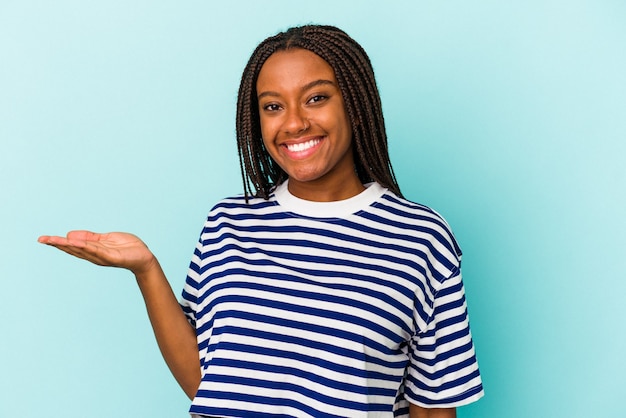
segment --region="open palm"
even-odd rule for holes
[[[69,232],[66,237],[56,236],[42,236],[37,240],[41,243],[53,246],[69,254],[86,260],[98,265],[125,268],[136,274],[147,271],[156,260],[146,245],[136,236],[132,234],[119,232],[103,233],[96,233],[82,230]]]

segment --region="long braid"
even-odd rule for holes
[[[288,176],[271,158],[265,149],[262,141],[256,88],[256,84],[260,70],[265,62],[274,52],[294,48],[303,48],[316,54],[326,61],[334,71],[352,127],[356,172],[362,183],[375,181],[397,194],[401,195],[389,158],[386,132],[381,102],[370,60],[361,46],[340,29],[330,26],[308,25],[293,28],[266,39],[255,49],[243,72],[238,96],[236,129],[240,162],[246,198],[251,195],[268,198],[273,188],[284,181]]]

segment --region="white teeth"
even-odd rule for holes
[[[293,144],[288,144],[287,147],[290,152],[301,152],[306,150],[318,144],[321,141],[318,139],[313,139],[303,143]]]

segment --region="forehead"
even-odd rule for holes
[[[333,69],[326,61],[316,54],[310,51],[299,48],[292,49],[278,51],[273,54],[266,60],[261,69],[257,81],[257,91],[267,86],[268,84],[291,85],[305,84],[311,81],[318,80],[328,80],[337,83]]]

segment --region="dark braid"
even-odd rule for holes
[[[293,28],[268,38],[259,44],[253,53],[244,70],[238,96],[236,126],[239,155],[246,198],[252,195],[268,198],[273,188],[285,180],[288,176],[271,158],[263,145],[256,89],[256,84],[260,70],[265,62],[274,52],[295,48],[301,48],[311,51],[326,61],[334,71],[344,102],[353,133],[354,157],[357,175],[362,183],[375,181],[400,196],[402,196],[389,159],[386,133],[381,102],[370,60],[361,46],[344,32],[334,26],[307,25]]]

